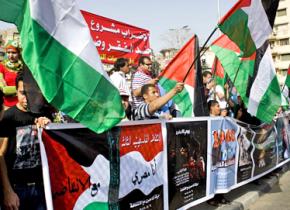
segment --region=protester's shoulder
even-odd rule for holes
[[[144,102],[140,104],[139,104],[137,108],[133,110],[134,120],[143,120],[147,118],[150,118],[151,116],[149,112],[149,104]]]
[[[110,76],[110,78],[113,78],[120,77],[120,74],[117,72],[113,72]]]
[[[18,110],[16,106],[13,106],[11,107],[6,110],[5,111],[3,116],[3,120],[8,119],[17,114]]]

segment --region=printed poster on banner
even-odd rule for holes
[[[255,135],[255,134],[251,129],[247,128],[248,124],[240,123],[240,131],[238,137],[238,147],[239,149],[238,162],[237,183],[239,183],[247,180],[251,178],[252,178],[253,165],[254,165],[253,155],[252,155],[254,150],[253,139]]]
[[[163,185],[164,181],[163,166],[163,155],[164,157],[163,142],[161,124],[144,124],[146,125],[122,126],[120,134],[119,148],[120,152],[120,185],[119,189],[120,207],[121,210],[128,210],[163,209]]]
[[[74,209],[99,209],[104,210],[109,208],[109,197],[114,199],[114,195],[109,195],[109,188],[111,180],[110,163],[110,148],[107,133],[101,134],[97,134],[87,129],[75,128],[77,129],[68,129],[46,130],[42,131],[42,141],[45,147],[45,152],[47,155],[45,156],[42,150],[42,160],[47,159],[47,165],[43,163],[43,168],[49,169],[49,174],[44,175],[44,181],[46,192],[47,206],[53,205],[53,209],[71,210]],[[51,196],[46,190],[51,189]],[[49,180],[45,179],[49,176]]]
[[[207,142],[208,128],[207,120],[202,121],[172,122],[166,122],[167,132],[168,167],[169,208],[173,210],[181,207],[196,200],[206,196],[206,176],[207,154]]]
[[[289,158],[290,156],[290,146],[288,130],[289,123],[287,117],[283,118],[278,118],[275,125],[276,125],[277,133],[277,138],[278,156],[278,163],[279,163]]]
[[[256,176],[270,169],[275,167],[277,163],[277,158],[278,158],[277,154],[276,139],[277,135],[275,129],[274,124],[264,124],[260,126],[254,126],[250,128],[256,133],[256,134],[253,140],[254,147],[254,151],[253,155],[254,159],[254,176]]]
[[[227,192],[235,185],[236,181],[236,169],[237,147],[237,141],[238,127],[235,122],[234,122],[229,118],[220,118],[216,119],[211,119],[211,150],[210,148],[211,154],[211,168],[210,181],[211,179],[210,188],[210,194],[217,193],[222,193]]]
[[[109,131],[101,134],[97,134],[85,128],[64,129],[46,130],[42,132],[42,139],[45,147],[48,167],[44,165],[45,168],[49,168],[49,176],[50,180],[45,182],[45,189],[51,189],[51,201],[47,201],[52,204],[53,208],[66,210],[77,209],[98,209],[102,210],[113,209],[121,209],[125,210],[132,209],[136,210],[147,209],[163,209],[163,186],[164,180],[163,155],[163,140],[161,130],[161,123],[152,124],[125,126],[115,127]]]

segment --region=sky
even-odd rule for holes
[[[164,40],[164,35],[169,33],[169,29],[179,29],[186,25],[191,29],[190,32],[198,36],[200,41],[200,45],[202,45],[215,27],[218,21],[219,13],[222,17],[238,0],[148,0],[144,1],[128,0],[118,1],[120,0],[77,0],[80,9],[99,15],[120,21],[132,25],[149,30],[150,32],[150,42],[151,48],[155,51],[159,51],[168,45]],[[0,29],[9,28],[11,26],[0,21]],[[211,40],[217,38],[218,34],[217,32]],[[219,9],[218,11],[218,5],[220,5]]]

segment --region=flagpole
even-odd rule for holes
[[[218,27],[217,25],[211,33],[210,36],[209,36],[204,44],[201,49],[196,56],[188,70],[183,80],[184,83],[185,81],[191,70],[191,69],[195,63],[198,58],[199,58],[206,52],[205,47],[209,41],[210,39],[216,31],[218,28]],[[204,50],[204,51],[201,55],[200,52],[202,51]]]

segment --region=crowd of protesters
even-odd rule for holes
[[[64,113],[59,112],[51,113],[33,113],[28,109],[27,94],[24,88],[23,75],[23,63],[21,59],[21,49],[20,44],[14,41],[10,41],[6,46],[6,59],[0,65],[0,138],[0,177],[1,181],[0,200],[0,209],[38,209],[36,210],[46,209],[44,197],[44,190],[41,169],[39,142],[37,136],[37,127],[43,127],[52,121],[58,122],[63,121]],[[111,81],[119,91],[123,106],[126,112],[126,116],[123,120],[171,119],[174,117],[179,117],[180,113],[172,98],[184,90],[184,83],[178,82],[170,91],[166,92],[158,83],[159,79],[152,67],[152,59],[148,56],[141,56],[135,72],[130,72],[132,67],[128,59],[124,58],[117,59],[110,74]],[[211,72],[205,71],[202,76],[204,92],[208,103],[209,116],[213,117],[220,116],[228,116],[236,118],[247,123],[256,124],[260,124],[259,120],[247,113],[246,108],[235,88],[228,81],[221,85],[216,84]],[[212,205],[229,202],[221,194],[208,202]],[[132,74],[131,84],[127,82],[126,76],[130,73]]]

